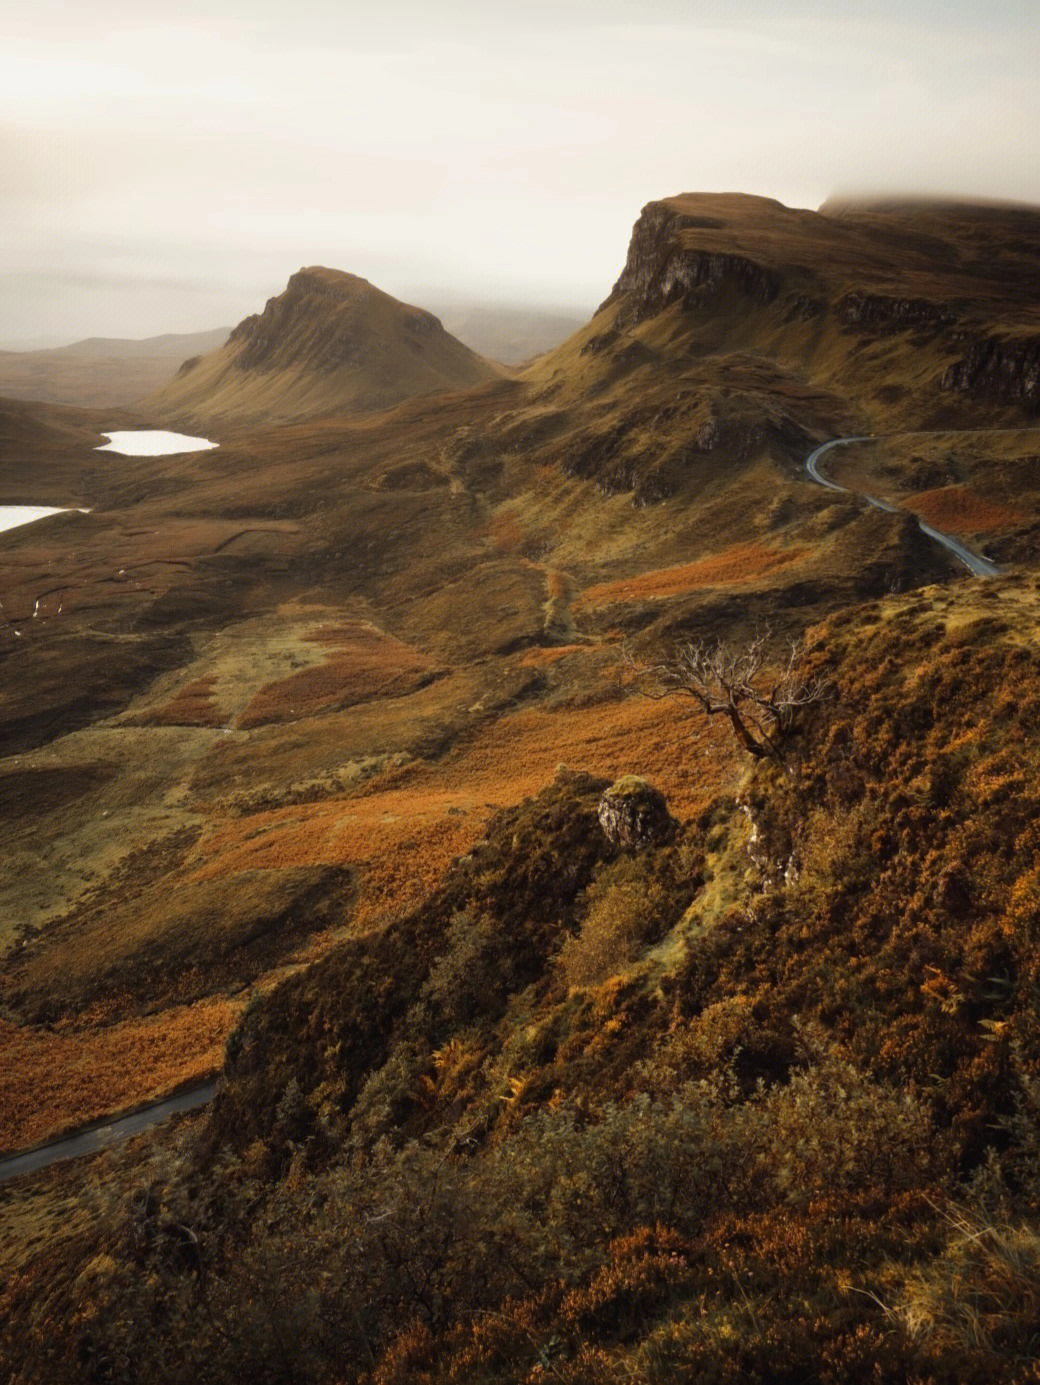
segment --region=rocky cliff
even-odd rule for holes
[[[1035,209],[949,203],[827,204],[818,211],[792,209],[770,199],[734,194],[683,194],[647,204],[635,225],[623,271],[587,329],[537,367],[557,395],[566,390],[568,377],[582,390],[617,391],[619,379],[640,380],[667,359],[677,370],[695,359],[721,379],[733,354],[768,363],[775,376],[770,391],[782,401],[807,385],[843,402],[860,429],[927,428],[948,423],[963,427],[967,411],[983,398],[993,416],[1011,422],[1036,411],[1040,397],[1040,337],[1034,303],[1040,272],[1040,213]]]
[[[1032,414],[1040,414],[1040,335],[1010,341],[991,338],[976,342],[961,360],[949,366],[942,378],[943,390],[962,392],[975,397],[1020,405]]]
[[[720,229],[724,224],[716,218],[689,217],[663,201],[646,205],[634,228],[625,266],[604,306],[622,304],[618,320],[626,326],[642,321],[678,301],[691,308],[700,303],[712,302],[728,291],[757,304],[768,304],[778,295],[780,276],[754,260],[739,254],[685,247],[682,242],[682,232],[687,229]]]

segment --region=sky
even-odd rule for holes
[[[325,264],[361,275],[396,296],[436,309],[451,301],[498,302],[592,312],[621,270],[633,221],[646,201],[686,191],[743,191],[813,208],[834,193],[937,193],[1040,202],[1038,16],[1037,0],[869,0],[509,0],[298,0],[176,0],[36,0],[0,14],[0,169],[4,201],[0,296],[0,345],[69,341],[90,335],[136,337],[230,325],[260,308],[302,264]]]

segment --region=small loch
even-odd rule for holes
[[[216,448],[220,445],[208,439],[161,430],[141,430],[106,432],[101,435],[110,440],[94,450],[108,451],[128,456],[161,456],[205,451]],[[85,514],[90,513],[89,509],[38,505],[0,505],[0,533],[26,525],[55,514],[74,512]]]
[[[0,506],[0,532],[4,532],[36,521],[54,514],[69,512],[69,507],[58,507],[23,505]],[[85,509],[79,509],[78,513],[90,513]]]
[[[94,450],[110,451],[129,456],[156,456],[195,452],[213,449],[220,445],[207,439],[161,430],[133,430],[102,433],[110,441]]]

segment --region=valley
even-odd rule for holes
[[[1019,1280],[977,1340],[905,1328],[916,1274],[938,1295],[958,1248],[936,1209],[950,1201],[1031,1228],[1036,1078],[1037,775],[1040,483],[1040,212],[943,203],[828,204],[813,213],[755,197],[684,194],[645,207],[616,285],[588,324],[526,365],[500,366],[358,276],[315,266],[132,408],[0,400],[1,503],[62,509],[0,533],[0,791],[6,840],[0,886],[0,1149],[7,1155],[212,1081],[213,1102],[87,1161],[10,1175],[0,1199],[12,1235],[0,1261],[0,1297],[11,1380],[110,1379],[274,1379],[282,1336],[315,1381],[807,1379],[825,1350],[856,1380],[882,1360],[888,1378],[1013,1380],[1032,1312]],[[784,727],[786,758],[750,762],[723,716],[705,716],[696,698],[661,697],[652,672],[679,644],[744,646],[760,635],[779,666],[791,647],[828,696]],[[601,794],[635,775],[665,796],[670,827],[632,849],[604,834]],[[144,429],[181,437],[180,450],[125,456],[117,448]],[[273,1264],[283,1300],[301,1285],[299,1321],[264,1297]],[[63,1181],[98,1192],[63,1222]]]

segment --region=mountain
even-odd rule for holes
[[[44,350],[0,351],[0,396],[85,407],[126,407],[161,387],[186,357],[216,349],[226,339],[229,328],[223,328],[188,334],[167,334],[146,339],[90,338],[69,345]]]
[[[790,209],[773,200],[743,195],[686,194],[647,204],[635,226],[624,270],[584,333],[540,364],[543,377],[562,371],[580,389],[651,358],[749,356],[769,361],[776,375],[775,390],[806,383],[844,398],[866,425],[930,427],[956,423],[970,414],[973,421],[1020,421],[1040,414],[1040,306],[1034,293],[1040,270],[1040,209],[1013,205],[927,202],[827,203],[817,212]]]
[[[424,310],[401,303],[355,275],[316,266],[293,274],[284,293],[269,300],[263,312],[245,319],[231,333],[222,349],[183,362],[174,380],[145,404],[154,415],[206,427],[216,423],[272,422],[383,409],[417,395],[461,389],[495,378],[499,370],[446,332],[438,319]]]

